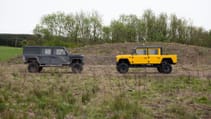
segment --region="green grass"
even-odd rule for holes
[[[178,119],[176,118],[186,119],[205,118],[210,116],[209,114],[211,91],[210,79],[203,79],[192,77],[140,77],[134,76],[124,77],[106,77],[68,74],[57,72],[50,70],[51,73],[30,74],[21,70],[13,70],[5,65],[4,68],[0,68],[0,80],[0,119],[22,119],[53,118],[62,119],[67,118],[82,119],[80,118],[93,119],[140,119],[167,118]],[[6,72],[5,68],[11,71],[11,73],[4,73]]]
[[[20,55],[21,55],[22,51],[22,49],[20,48],[8,47],[4,46],[0,46],[0,61],[6,61],[12,58],[14,58]]]

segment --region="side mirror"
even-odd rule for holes
[[[132,54],[136,54],[136,49],[132,49],[131,55]]]
[[[65,55],[68,56],[69,55],[68,51],[65,51]]]
[[[70,54],[68,50],[69,49],[64,48],[65,54],[66,56]]]

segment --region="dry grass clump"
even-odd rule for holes
[[[210,110],[211,106],[211,78],[202,79],[195,77],[188,76],[170,77],[163,76],[155,77],[144,75],[133,74],[121,75],[113,75],[116,73],[109,75],[110,71],[105,71],[104,74],[99,72],[93,67],[86,73],[86,71],[81,74],[73,74],[66,68],[62,69],[50,68],[46,69],[41,73],[36,73],[34,74],[26,72],[24,65],[19,65],[15,68],[10,65],[2,64],[0,71],[0,118],[5,119],[19,119],[28,118],[32,119],[43,118],[57,118],[61,119],[66,118],[72,119],[83,118],[95,118],[100,119],[111,118],[115,119],[154,118],[207,118],[211,116]]]

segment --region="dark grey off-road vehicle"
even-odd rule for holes
[[[28,46],[23,48],[23,59],[25,64],[28,64],[28,71],[31,72],[35,73],[36,72],[41,72],[43,68],[43,67],[47,67],[58,66],[56,67],[63,66],[68,66],[72,68],[72,72],[75,73],[81,73],[81,72],[83,69],[83,56],[81,55],[77,55],[69,54],[66,48],[64,47],[56,46],[52,47],[40,46]]]

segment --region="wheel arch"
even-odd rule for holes
[[[118,64],[122,63],[126,63],[126,64],[130,65],[130,63],[128,59],[121,59],[116,63]]]
[[[170,58],[163,58],[161,63],[166,62],[170,64],[173,64],[173,60]]]
[[[27,63],[35,63],[35,62],[39,64],[40,63],[37,57],[35,58],[29,58],[27,59]]]
[[[72,60],[71,64],[78,63],[83,64],[83,63],[82,59],[72,59]]]

